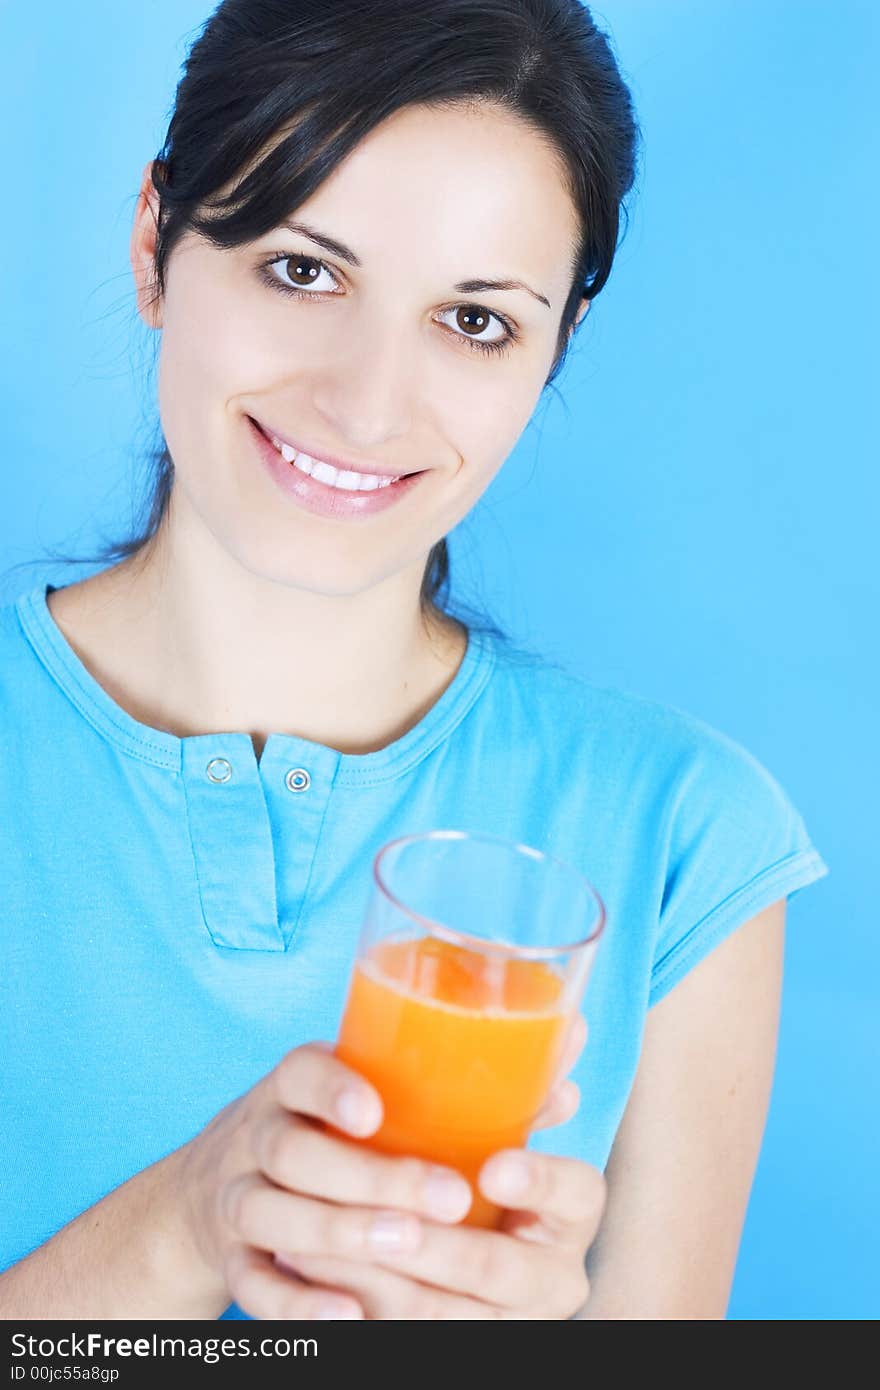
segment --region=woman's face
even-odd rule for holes
[[[281,227],[245,246],[220,251],[193,233],[177,243],[168,260],[165,300],[151,309],[142,291],[138,308],[149,325],[162,328],[159,374],[160,419],[186,505],[177,514],[199,521],[247,570],[273,581],[329,595],[354,594],[411,565],[421,571],[430,549],[471,510],[507,457],[532,413],[553,362],[563,304],[570,287],[579,225],[552,148],[527,126],[499,108],[435,110],[412,106],[396,113],[368,136],[291,217],[355,253],[357,266],[304,234]],[[344,493],[346,513],[325,515],[306,509],[272,476],[251,419],[319,458],[330,455],[368,472],[371,464],[395,474],[426,471],[390,505],[352,514],[351,492]],[[132,265],[143,286],[152,270],[155,196],[146,180],[132,235]],[[532,289],[456,290],[460,281],[520,280]],[[505,350],[487,352],[477,345],[495,342]]]

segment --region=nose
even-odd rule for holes
[[[418,351],[410,334],[390,315],[382,319],[353,314],[348,322],[344,339],[327,345],[328,358],[314,377],[313,404],[316,412],[327,421],[327,436],[365,457],[412,433],[418,390]]]

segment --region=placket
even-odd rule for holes
[[[280,929],[286,948],[295,944],[295,935],[308,894],[336,775],[342,756],[337,750],[290,735],[270,734],[264,746],[259,767],[274,839],[275,881]]]
[[[287,735],[270,734],[258,763],[251,736],[241,733],[190,736],[183,739],[181,771],[185,787],[190,833],[204,921],[215,945],[238,950],[285,951],[295,930],[305,897],[340,754],[332,749]]]

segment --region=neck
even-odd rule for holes
[[[53,615],[107,692],[139,720],[182,736],[199,733],[248,731],[259,756],[270,732],[292,733],[347,753],[362,754],[384,747],[414,726],[440,697],[458,670],[466,645],[466,630],[452,619],[426,618],[418,604],[424,561],[355,595],[328,596],[290,587],[245,570],[208,535],[176,545],[173,530],[153,539],[142,551],[84,582],[74,618],[65,602],[53,603]]]

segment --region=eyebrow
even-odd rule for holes
[[[339,241],[320,232],[313,227],[300,221],[286,221],[279,225],[294,233],[305,236],[332,254],[356,267],[360,267],[362,263],[356,253]],[[552,308],[549,300],[522,281],[513,279],[487,279],[477,278],[458,282],[452,288],[459,293],[473,293],[519,289],[524,291],[550,308]]]

